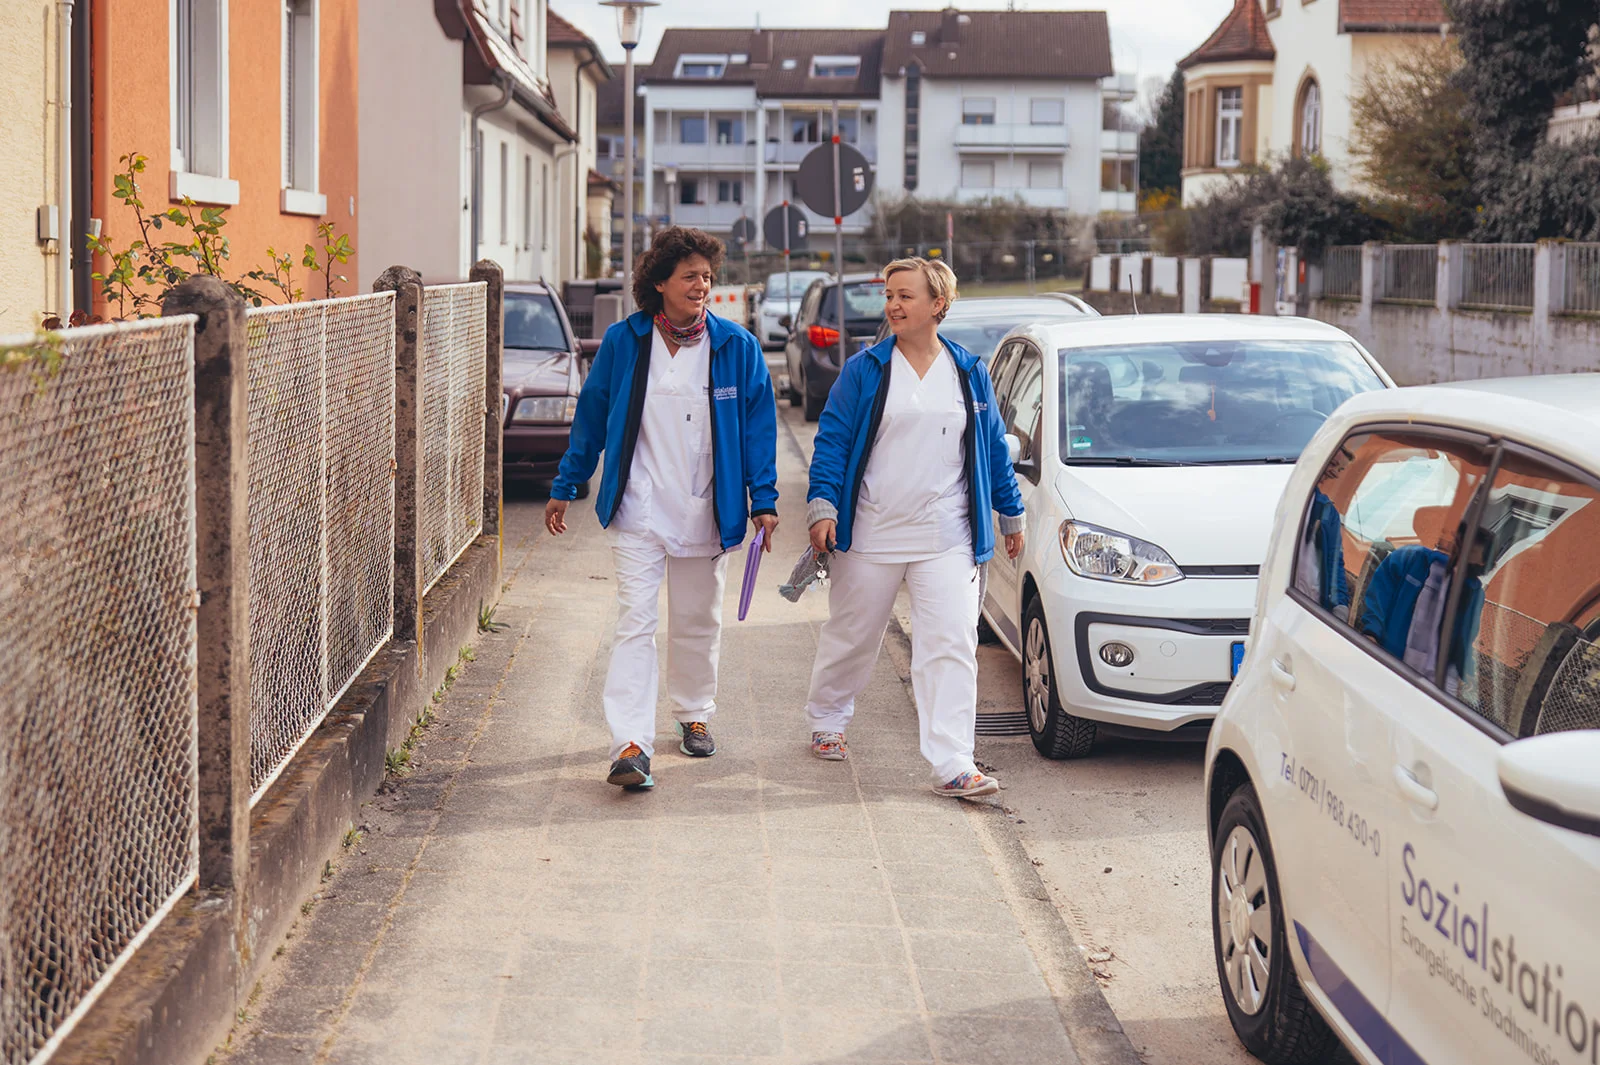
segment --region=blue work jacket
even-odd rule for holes
[[[837,550],[849,551],[861,484],[880,427],[890,379],[889,369],[896,341],[892,335],[849,358],[830,393],[819,423],[810,470],[810,519],[835,517]],[[964,463],[975,563],[987,562],[994,554],[994,531],[987,514],[991,508],[1002,515],[1002,530],[1009,533],[1021,530],[1024,507],[1006,445],[1004,424],[996,408],[992,381],[981,359],[941,335],[941,340],[957,367],[967,410],[967,427],[963,437]]]
[[[742,543],[751,515],[776,514],[776,406],[770,374],[758,340],[740,325],[707,313],[710,354],[707,393],[713,442],[713,504],[723,549]],[[642,310],[608,328],[579,396],[568,447],[551,490],[552,499],[575,500],[578,486],[592,478],[602,450],[606,459],[595,506],[602,527],[611,524],[624,496],[642,420],[652,346],[653,318]]]

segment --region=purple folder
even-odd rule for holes
[[[740,595],[738,618],[741,622],[746,619],[755,589],[765,538],[765,528],[759,528],[748,549],[743,582]]]

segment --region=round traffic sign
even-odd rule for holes
[[[804,212],[792,204],[780,204],[768,212],[763,221],[763,233],[767,249],[781,251],[785,246],[785,230],[787,222],[788,247],[791,251],[803,249],[807,246],[808,224]]]
[[[729,239],[729,243],[737,249],[741,249],[756,237],[756,229],[752,220],[747,217],[742,216],[733,223]]]
[[[842,217],[852,214],[867,203],[873,187],[873,171],[866,157],[852,145],[841,143],[836,146],[830,143],[820,145],[805,156],[796,174],[796,187],[799,198],[814,212],[829,217]],[[840,204],[836,211],[834,200],[835,177],[834,156],[835,146],[838,151],[838,180]]]

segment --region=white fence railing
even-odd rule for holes
[[[1323,259],[1323,293],[1327,298],[1359,299],[1362,293],[1361,246],[1334,246],[1326,249]]]
[[[395,377],[393,292],[251,310],[248,317],[251,709],[251,779],[254,799],[259,797],[393,631]]]
[[[422,458],[417,495],[421,527],[418,547],[424,570],[424,590],[430,589],[481,531],[483,515],[486,314],[487,286],[481,282],[434,286],[425,289],[419,353],[423,428]]]
[[[1438,245],[1422,245],[1386,245],[1383,250],[1383,271],[1382,298],[1388,301],[1434,303],[1436,298],[1438,270]]]
[[[1534,304],[1534,271],[1536,246],[1532,244],[1463,244],[1461,305],[1467,308],[1498,310],[1531,311]]]
[[[1600,243],[1576,243],[1565,246],[1566,261],[1563,288],[1563,309],[1570,313],[1583,314],[1600,314]]]
[[[52,338],[0,341],[0,516],[0,758],[0,1064],[19,1065],[47,1058],[165,911],[195,880],[198,856],[193,316],[135,324],[75,329]]]

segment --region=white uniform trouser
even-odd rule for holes
[[[844,732],[853,718],[856,698],[868,684],[902,580],[910,591],[912,630],[912,684],[919,717],[921,752],[940,784],[976,768],[973,759],[977,689],[978,571],[969,549],[962,548],[929,560],[906,563],[875,563],[842,551],[831,558],[830,618],[821,628],[807,707],[812,731]]]
[[[612,735],[611,756],[614,760],[629,743],[635,743],[648,755],[653,754],[659,681],[656,635],[660,589],[664,578],[668,588],[668,654],[667,689],[675,719],[680,723],[707,722],[715,712],[726,554],[715,557],[672,557],[661,544],[630,540],[612,544],[618,590],[619,616],[604,691],[604,711]]]

